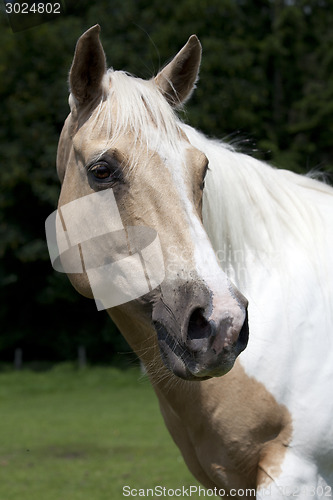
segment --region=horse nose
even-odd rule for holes
[[[191,314],[188,322],[187,337],[187,343],[190,348],[194,351],[202,349],[202,341],[208,340],[210,338],[215,335],[215,328],[214,324],[210,322],[205,318],[203,309],[197,308]]]
[[[241,309],[237,315],[226,314],[219,320],[210,320],[206,318],[204,310],[200,308],[195,309],[191,314],[188,321],[187,336],[186,343],[188,348],[193,352],[204,352],[212,348],[217,355],[224,349],[232,347],[236,347],[237,351],[241,352],[246,348],[249,334],[247,306],[243,315]]]

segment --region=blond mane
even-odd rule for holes
[[[97,134],[103,129],[107,131],[103,133],[105,140],[102,153],[113,146],[121,136],[130,133],[134,139],[135,146],[131,152],[128,168],[133,169],[137,165],[142,145],[148,151],[156,151],[160,144],[164,143],[167,149],[179,152],[179,148],[181,132],[181,124],[175,112],[162,95],[153,79],[147,81],[133,76],[123,71],[115,71],[111,68],[106,73],[103,84],[104,92],[99,104],[95,109],[91,118],[91,126]]]

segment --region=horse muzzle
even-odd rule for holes
[[[228,296],[212,297],[212,293],[204,284],[196,282],[191,284],[187,282],[177,287],[172,287],[172,291],[167,294],[165,290],[154,307],[152,317],[157,336],[162,359],[167,368],[177,376],[187,380],[200,380],[223,375],[232,368],[237,357],[247,346],[249,334],[247,306],[247,300],[237,291],[233,288]]]

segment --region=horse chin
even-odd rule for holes
[[[216,377],[220,377],[226,374],[231,368],[227,369],[219,367],[211,370],[206,368],[200,367],[193,372],[186,366],[180,361],[179,365],[175,365],[169,368],[175,376],[184,380],[191,381],[204,381]]]
[[[193,353],[183,350],[182,354],[176,353],[166,345],[160,345],[161,358],[166,368],[176,376],[184,380],[193,381],[203,381],[215,377],[221,377],[230,371],[234,365],[239,352],[237,349],[229,349],[218,356],[208,353],[204,353],[206,354],[198,357],[198,353]]]

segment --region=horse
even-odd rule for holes
[[[115,217],[101,205],[94,205],[93,217],[88,203],[77,232],[82,232],[86,216],[97,226],[103,219],[115,233],[128,228],[152,230],[156,253],[162,255],[155,266],[162,274],[146,292],[104,307],[143,364],[156,394],[166,426],[182,454],[189,470],[202,485],[220,496],[267,498],[278,500],[292,496],[308,500],[332,498],[333,474],[333,341],[333,188],[319,180],[277,168],[239,152],[224,142],[209,138],[183,122],[176,113],[190,97],[197,83],[202,51],[198,38],[193,34],[177,55],[150,80],[142,80],[123,71],[107,69],[105,54],[100,39],[100,27],[96,24],[78,39],[69,76],[69,113],[60,136],[57,155],[57,170],[61,185],[58,210],[64,229],[78,213],[74,202],[112,194],[120,224],[112,226]],[[69,270],[68,276],[75,290],[93,300],[95,296],[87,267]],[[107,254],[107,245],[102,241],[98,255]],[[106,273],[102,271],[96,280],[104,280]],[[66,206],[71,215],[64,220]]]

